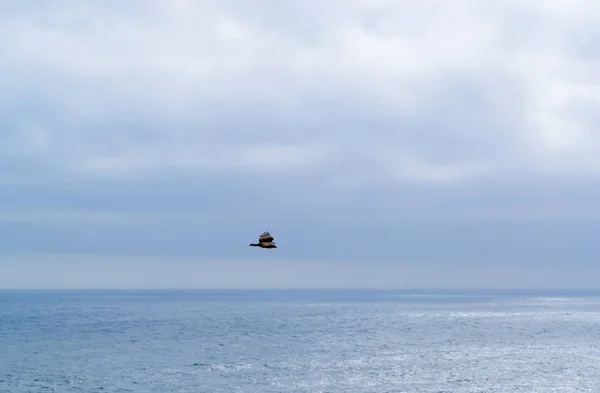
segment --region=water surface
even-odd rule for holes
[[[0,291],[0,392],[16,393],[33,392],[327,392],[331,393],[402,392],[600,392],[600,292],[583,291],[365,291],[356,290],[262,291],[247,290],[149,291]]]

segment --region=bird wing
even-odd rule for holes
[[[274,239],[272,235],[271,236],[269,232],[263,232],[261,236],[259,237],[259,241],[260,243],[267,242],[272,242]]]

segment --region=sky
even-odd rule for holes
[[[600,63],[600,3],[590,0],[416,1],[392,0],[202,0],[107,0],[38,2],[23,0],[0,3],[0,240],[0,288],[597,288],[600,266],[596,261],[600,213]],[[277,250],[249,247],[265,229],[275,236]]]

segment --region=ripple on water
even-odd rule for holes
[[[345,298],[343,293],[295,293],[271,299],[266,295],[204,296],[203,292],[112,294],[107,292],[14,297],[4,291],[0,296],[0,314],[5,317],[0,328],[0,390],[13,393],[36,392],[262,392],[510,392],[600,392],[600,334],[597,328],[600,317],[599,298],[555,299],[546,295],[484,297],[480,302],[477,295],[414,297],[386,292],[379,299],[373,292],[360,299],[360,291]],[[540,302],[553,306],[540,308]]]

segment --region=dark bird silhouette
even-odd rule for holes
[[[277,248],[276,243],[272,240],[274,240],[274,237],[267,231],[262,233],[262,234],[259,238],[259,242],[257,243],[252,243],[248,246],[252,246],[264,248]]]

